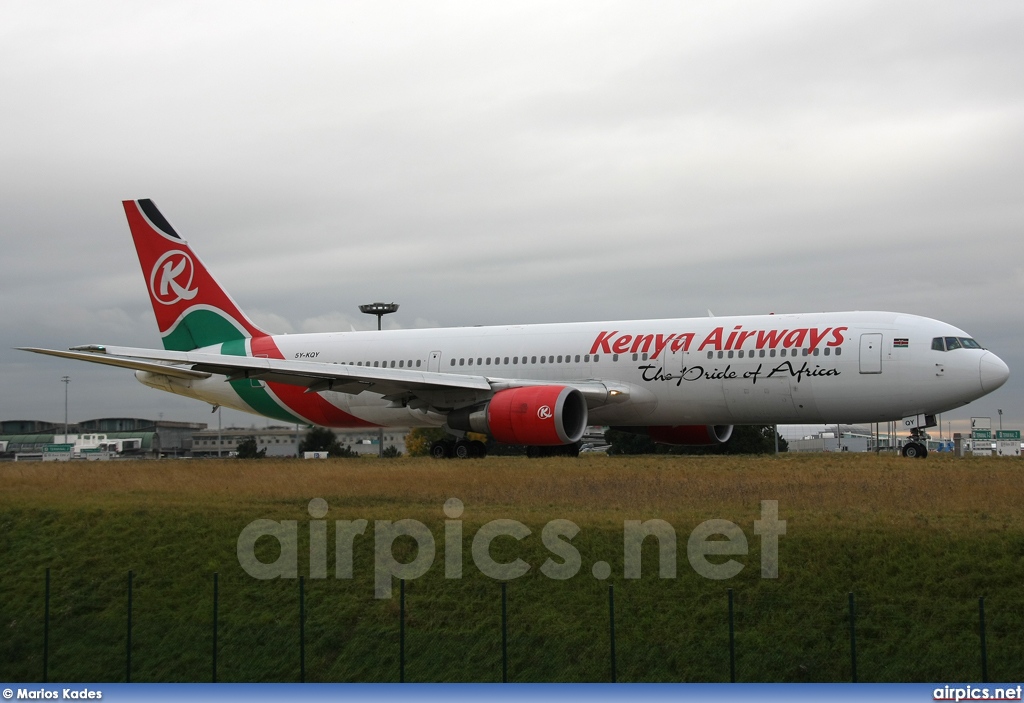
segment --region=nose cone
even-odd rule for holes
[[[1009,370],[1007,366],[1001,359],[991,352],[986,352],[981,358],[979,363],[980,369],[980,380],[983,391],[987,393],[994,391],[1005,383],[1009,376]]]

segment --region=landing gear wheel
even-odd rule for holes
[[[927,455],[927,448],[922,444],[915,442],[910,442],[903,447],[902,452],[902,456],[909,458],[925,458]]]
[[[473,456],[473,450],[470,442],[465,440],[460,440],[455,443],[454,452],[454,457],[460,459],[466,459]]]
[[[487,454],[487,448],[485,443],[478,440],[474,440],[470,442],[471,456],[474,458],[484,458]]]
[[[430,456],[435,459],[446,459],[451,457],[451,450],[450,443],[443,440],[433,442],[430,448]]]

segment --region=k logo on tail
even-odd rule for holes
[[[186,252],[175,250],[164,254],[159,258],[150,275],[150,290],[154,300],[165,305],[172,305],[180,301],[194,299],[198,293],[198,288],[191,288],[195,272],[195,267],[191,258]]]

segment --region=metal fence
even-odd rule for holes
[[[257,657],[276,664],[264,671],[269,680],[296,681],[365,680],[420,681],[451,680],[446,668],[458,667],[452,678],[500,682],[514,681],[527,659],[537,660],[554,647],[570,648],[589,661],[577,672],[564,673],[568,679],[604,681],[666,680],[666,673],[681,665],[672,659],[689,650],[681,640],[699,641],[704,662],[696,662],[685,680],[745,681],[744,662],[757,661],[761,672],[772,671],[782,680],[893,680],[892,662],[919,658],[922,679],[989,680],[990,632],[994,626],[1001,651],[999,677],[1019,678],[1024,670],[1018,636],[1022,623],[1020,603],[987,615],[984,596],[975,602],[919,600],[911,613],[905,603],[883,600],[859,602],[852,591],[827,601],[806,603],[798,610],[785,603],[757,597],[742,598],[730,588],[719,593],[718,619],[679,624],[679,642],[652,642],[642,623],[658,615],[639,611],[657,604],[620,597],[617,610],[615,585],[607,586],[606,597],[582,604],[583,611],[560,623],[509,621],[510,594],[517,584],[495,583],[492,603],[479,603],[477,610],[495,613],[467,634],[426,617],[410,616],[406,581],[399,581],[397,603],[388,603],[393,622],[358,645],[375,667],[343,670],[330,663],[344,658],[345,635],[360,626],[350,614],[333,623],[323,603],[330,595],[301,576],[297,582],[279,582],[276,587],[292,590],[294,609],[290,614],[286,603],[269,613],[253,602],[232,603],[235,611],[246,611],[253,622],[228,632],[232,657]],[[53,595],[49,568],[43,584],[41,682],[49,682],[55,657],[89,657],[102,672],[97,679],[132,682],[140,658],[144,658],[149,679],[220,680],[225,649],[221,581],[217,572],[200,580],[207,597],[184,592],[181,611],[159,614],[147,613],[141,626],[135,574],[129,570],[124,581],[124,608],[120,627],[110,614],[96,620],[96,635],[88,637],[88,649],[61,649],[61,631],[54,631]],[[179,623],[194,646],[187,652],[168,650],[170,623]],[[809,655],[801,662],[779,655],[778,637],[800,640],[788,643]],[[322,651],[311,669],[306,650],[312,630]],[[572,639],[582,619],[590,620],[587,639]],[[533,667],[529,680],[562,674]],[[321,610],[310,622],[311,599]],[[826,626],[801,628],[801,619]],[[82,604],[76,610],[97,609],[96,604]],[[63,584],[67,590],[83,587],[83,583]],[[71,609],[65,604],[57,617],[67,616]],[[935,643],[937,631],[947,640]],[[205,647],[207,660],[204,667],[201,652]]]

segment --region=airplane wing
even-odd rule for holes
[[[183,379],[204,379],[216,374],[226,376],[226,382],[246,378],[303,387],[309,392],[332,391],[354,395],[368,390],[383,395],[387,400],[416,407],[450,408],[484,400],[500,390],[521,386],[564,385],[576,388],[584,395],[590,408],[628,399],[629,387],[599,381],[557,382],[542,380],[497,378],[472,375],[431,372],[408,369],[395,369],[309,361],[121,347],[89,345],[65,351],[21,346],[20,350],[131,369]]]

